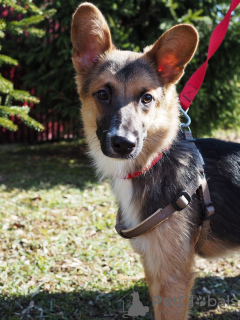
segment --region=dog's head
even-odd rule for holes
[[[135,163],[139,166],[145,165],[148,159],[170,146],[178,131],[179,115],[175,85],[183,74],[186,65],[192,57],[198,42],[198,36],[194,27],[184,24],[173,27],[165,33],[150,47],[143,53],[117,50],[112,42],[109,28],[106,21],[100,11],[93,5],[89,3],[82,3],[73,15],[72,29],[73,63],[77,73],[76,79],[82,103],[82,115],[85,131],[91,154],[96,158],[101,158],[102,162],[109,163],[109,158],[118,159],[118,163],[126,163],[126,159],[136,159]]]

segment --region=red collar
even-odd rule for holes
[[[135,171],[134,173],[130,173],[122,179],[132,179],[143,174],[144,173],[154,166],[162,157],[164,153],[159,153],[153,160],[149,166],[140,171]]]

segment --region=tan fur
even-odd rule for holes
[[[219,239],[209,237],[205,242],[201,250],[201,254],[207,257],[212,258],[231,254],[236,248],[231,244],[225,241],[226,242],[224,242]]]

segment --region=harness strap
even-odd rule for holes
[[[188,189],[188,192],[182,192],[177,198],[164,208],[159,209],[153,214],[135,227],[129,229],[125,229],[125,227],[122,222],[118,222],[115,227],[116,231],[124,238],[131,239],[139,236],[145,233],[150,231],[162,223],[170,217],[174,212],[183,210],[190,203],[192,195],[195,193],[199,186],[200,185],[192,185],[192,187]]]
[[[203,245],[207,238],[210,228],[210,220],[215,211],[213,204],[211,200],[210,192],[208,186],[205,174],[204,173],[204,161],[201,154],[197,148],[194,142],[195,140],[192,136],[191,132],[189,131],[185,131],[184,133],[185,139],[191,143],[191,148],[193,149],[193,153],[197,154],[196,158],[195,156],[196,165],[199,171],[202,175],[202,180],[198,190],[197,190],[202,201],[203,213],[203,221],[199,231],[198,238],[196,242],[195,249],[195,253],[201,252],[200,251],[203,246]]]
[[[171,215],[177,211],[180,211],[187,207],[191,201],[191,197],[199,190],[200,196],[202,200],[203,208],[203,223],[200,229],[199,236],[196,245],[196,252],[199,252],[203,245],[207,237],[210,225],[210,219],[214,212],[214,208],[211,199],[210,194],[204,172],[201,156],[194,142],[194,140],[190,132],[184,132],[185,138],[191,145],[191,147],[193,150],[193,155],[195,155],[196,164],[198,169],[201,174],[198,179],[195,180],[188,186],[187,190],[180,193],[175,200],[165,207],[159,209],[149,217],[136,226],[132,228],[127,229],[124,225],[121,220],[117,222],[115,228],[119,235],[127,239],[131,239],[139,236],[145,233],[150,231],[171,217]],[[118,221],[120,217],[118,215],[117,219]]]
[[[207,239],[208,234],[210,229],[210,221],[212,217],[212,216],[215,212],[215,209],[211,200],[210,194],[206,178],[202,179],[202,183],[199,189],[200,195],[202,199],[203,209],[203,222],[201,227],[200,228],[200,234],[196,244],[195,249],[196,253],[200,252],[203,245]]]

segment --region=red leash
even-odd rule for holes
[[[209,42],[208,53],[206,61],[198,68],[190,78],[184,87],[179,96],[180,103],[182,107],[185,111],[189,108],[192,102],[200,88],[204,79],[206,73],[207,65],[209,60],[213,55],[219,47],[223,40],[226,34],[229,24],[231,18],[231,14],[236,8],[240,2],[240,0],[232,0],[230,7],[228,11],[222,21],[217,25],[213,31]]]

